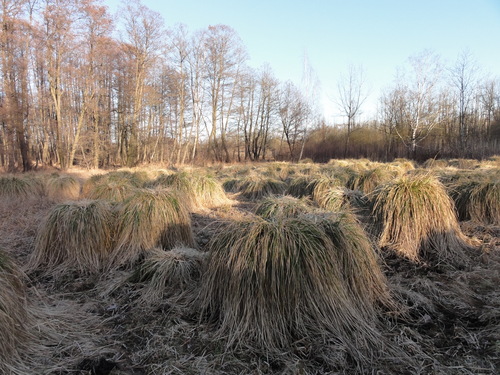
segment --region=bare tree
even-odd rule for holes
[[[478,76],[477,78],[478,68],[474,60],[470,51],[463,51],[457,59],[454,66],[449,71],[451,83],[456,93],[458,103],[459,135],[459,149],[462,153],[466,152],[469,146],[469,137],[472,107],[475,96],[475,91],[477,86]]]
[[[280,90],[279,103],[279,113],[284,137],[288,145],[289,157],[291,161],[297,161],[297,142],[304,137],[305,127],[307,121],[310,114],[310,109],[306,101],[299,90],[290,82],[286,82]]]
[[[416,157],[418,145],[429,136],[434,127],[438,124],[437,119],[437,112],[435,111],[436,99],[436,87],[438,83],[442,69],[438,56],[428,51],[424,51],[421,53],[410,57],[411,72],[406,82],[402,82],[399,84],[406,97],[401,99],[405,100],[407,114],[405,130],[403,131],[396,129],[398,135],[408,149],[412,158]]]
[[[132,72],[133,90],[130,94],[133,99],[133,106],[126,121],[125,134],[126,147],[125,152],[127,165],[132,165],[137,163],[139,154],[139,136],[140,124],[143,108],[143,102],[145,93],[146,81],[149,72],[162,49],[163,45],[162,41],[164,36],[163,20],[159,14],[140,4],[137,0],[128,1],[126,8],[122,12],[126,37],[123,44],[123,48],[130,58],[133,65]]]
[[[234,30],[228,26],[224,25],[217,25],[215,26],[209,26],[204,35],[204,44],[206,55],[206,70],[211,108],[209,140],[209,148],[212,148],[213,154],[216,160],[223,161],[230,161],[230,155],[227,147],[226,138],[227,129],[229,118],[234,102],[236,91],[236,83],[239,78],[242,65],[247,56],[241,40]],[[220,136],[217,135],[217,130],[219,124]],[[220,148],[218,144],[218,137],[220,140]]]
[[[355,127],[356,118],[361,112],[361,108],[368,95],[367,93],[363,68],[351,65],[349,67],[347,75],[341,75],[340,79],[337,86],[338,92],[338,101],[337,103],[343,114],[347,119],[347,128],[344,147],[344,157],[347,156],[351,134]]]

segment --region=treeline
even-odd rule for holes
[[[314,110],[313,101],[291,82],[281,82],[274,77],[270,68],[253,69],[247,65],[247,53],[241,40],[233,29],[222,24],[191,32],[181,25],[167,29],[159,15],[136,1],[127,2],[119,13],[115,24],[107,8],[96,0],[4,0],[1,5],[0,108],[0,167],[6,170],[26,170],[50,164],[65,169],[75,165],[91,168],[148,163],[180,164],[207,161],[228,162],[250,160],[298,160],[307,156],[319,161],[335,157],[367,157],[389,159],[400,156],[417,158],[425,156],[485,156],[499,151],[500,85],[496,79],[479,79],[466,56],[449,71],[450,80],[443,84],[441,74],[420,73],[428,65],[423,56],[413,62],[413,76],[402,78],[396,86],[381,95],[378,118],[368,123],[357,123],[355,114],[349,117],[348,126],[336,127],[326,123]]]

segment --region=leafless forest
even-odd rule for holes
[[[378,112],[368,121],[360,121],[367,86],[361,70],[350,69],[338,83],[336,103],[331,103],[346,121],[342,126],[329,124],[315,108],[314,96],[289,81],[281,82],[273,76],[272,67],[253,68],[247,65],[248,55],[244,44],[234,29],[225,25],[214,25],[205,29],[192,31],[181,25],[166,25],[159,14],[133,0],[114,17],[102,3],[94,0],[4,0],[1,6],[0,165],[7,170],[24,170],[49,165],[66,169],[74,165],[85,167],[129,166],[154,162],[177,164],[210,161],[298,160],[306,157],[320,162],[339,157],[364,157],[387,161],[399,156],[421,160],[437,157],[466,157],[483,158],[498,152],[500,137],[500,84],[498,78],[489,76],[474,61],[474,56],[465,51],[449,66],[444,66],[433,52],[423,51],[409,58],[406,75],[388,83],[388,88],[379,94]]]

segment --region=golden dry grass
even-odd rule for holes
[[[113,243],[113,239],[115,223],[114,213],[111,205],[104,201],[86,200],[75,202],[67,202],[58,204],[53,207],[39,226],[37,235],[35,239],[35,247],[29,262],[28,269],[32,271],[39,270],[48,274],[56,274],[74,271],[85,274],[100,272],[107,263]]]
[[[0,176],[0,199],[8,200],[15,199],[29,199],[34,198],[40,195],[42,190],[42,186],[39,182],[32,178],[27,177],[7,176]]]
[[[461,264],[464,260],[464,250],[470,249],[470,242],[461,232],[454,209],[453,202],[446,192],[444,186],[435,178],[429,175],[419,174],[411,176],[406,176],[382,186],[373,193],[374,203],[372,213],[377,223],[380,246],[389,248],[413,261],[424,259],[455,264]]]
[[[485,224],[500,225],[500,178],[494,176],[485,176],[471,180],[459,181],[451,185],[451,196],[453,197],[459,216],[460,220],[471,220]]]
[[[383,340],[367,317],[367,310],[359,311],[360,304],[344,277],[344,266],[331,239],[317,222],[306,217],[275,220],[267,220],[257,217],[251,217],[230,224],[217,234],[209,245],[210,255],[206,272],[202,281],[200,300],[202,314],[217,327],[218,337],[224,338],[228,347],[247,347],[274,353],[291,348],[295,345],[314,345],[324,341],[334,342],[345,349],[355,361],[361,361],[383,345]]]
[[[304,213],[310,212],[314,209],[310,200],[306,198],[297,198],[290,196],[271,196],[264,199],[258,203],[255,209],[255,214],[266,219],[279,218],[287,218],[296,217]]]
[[[253,174],[248,176],[241,181],[238,185],[238,191],[246,198],[252,200],[258,200],[270,195],[279,195],[284,193],[287,187],[284,182],[274,178],[269,177],[265,177],[257,174]]]
[[[185,197],[172,189],[140,189],[120,206],[117,215],[117,227],[116,246],[113,252],[111,262],[114,266],[125,265],[131,265],[141,256],[143,252],[160,246],[166,249],[170,249],[181,244],[190,247],[194,247],[194,240],[191,228],[191,220],[185,204]]]
[[[232,203],[227,197],[221,182],[210,176],[183,171],[167,175],[162,176],[153,181],[148,185],[151,187],[170,187],[180,192],[184,197],[189,209],[211,208]]]
[[[64,175],[62,176],[56,175],[52,176],[47,180],[45,189],[48,198],[56,202],[62,202],[68,200],[77,200],[80,196],[81,186],[80,181],[76,178],[72,176]]]

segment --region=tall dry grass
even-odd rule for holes
[[[149,251],[147,257],[143,262],[135,271],[131,279],[134,282],[144,282],[146,286],[141,296],[141,302],[150,305],[155,305],[167,298],[174,298],[179,301],[184,297],[190,298],[199,287],[200,278],[204,268],[204,263],[206,259],[206,254],[194,249],[186,247],[176,247],[167,251],[161,248],[156,248]]]
[[[117,224],[116,246],[113,251],[111,262],[114,266],[130,265],[140,258],[143,252],[156,247],[162,247],[168,250],[181,244],[192,248],[195,244],[191,228],[191,220],[185,204],[185,197],[170,189],[140,189],[120,206],[117,215]]]
[[[39,270],[47,274],[56,274],[74,271],[85,274],[99,272],[106,266],[112,248],[115,223],[115,219],[112,206],[104,201],[86,200],[75,202],[66,202],[55,205],[40,224],[35,240],[35,246],[27,268],[32,271]]]
[[[41,184],[36,180],[32,178],[28,178],[13,176],[0,176],[0,199],[8,200],[15,199],[31,199],[36,197],[40,195],[42,190]]]
[[[290,196],[270,196],[259,202],[255,208],[255,214],[266,219],[281,218],[287,218],[296,217],[302,214],[310,212],[313,210],[312,202],[307,198],[297,198]]]
[[[26,299],[26,291],[24,283],[25,279],[24,275],[8,256],[4,252],[0,250],[0,373],[8,374],[10,370],[9,366],[19,358],[19,352],[27,345],[30,338],[28,331],[28,327],[30,319]]]
[[[360,311],[361,304],[346,281],[344,273],[357,271],[344,269],[345,265],[330,237],[316,221],[306,217],[275,220],[266,220],[256,216],[231,223],[215,236],[209,246],[210,254],[207,269],[202,280],[200,303],[202,315],[217,326],[218,337],[223,338],[229,347],[240,346],[276,353],[298,346],[329,342],[344,348],[355,361],[361,361],[383,345],[383,340],[367,315],[366,310]],[[372,284],[364,284],[365,288],[370,289]]]
[[[459,181],[452,185],[450,189],[459,215],[460,220],[471,220],[485,224],[500,225],[500,178],[485,176],[472,180]]]
[[[413,261],[424,259],[453,264],[461,264],[466,260],[464,251],[470,248],[470,242],[460,229],[454,209],[453,202],[446,192],[445,188],[436,178],[426,174],[417,174],[412,176],[405,176],[382,186],[373,193],[374,203],[372,213],[375,219],[379,237],[379,245],[393,250],[397,253]]]
[[[60,175],[51,176],[47,181],[45,189],[48,197],[50,199],[53,201],[60,202],[68,200],[76,200],[80,197],[81,185],[80,181],[76,178],[72,176],[66,175],[58,176]]]
[[[221,183],[213,177],[199,174],[189,173],[185,171],[162,176],[153,181],[148,185],[151,187],[170,187],[182,193],[189,209],[210,208],[228,204],[231,202],[226,195],[223,187]]]

